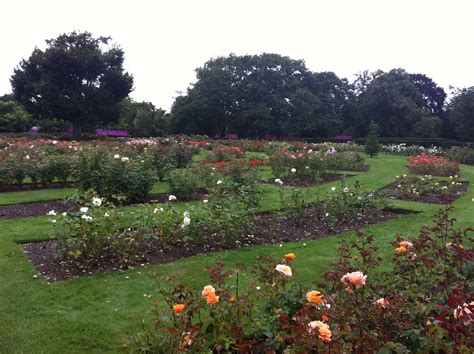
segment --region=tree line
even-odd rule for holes
[[[171,133],[200,134],[218,137],[231,133],[244,137],[285,136],[296,138],[329,138],[338,135],[366,136],[370,122],[374,121],[379,127],[381,136],[390,137],[454,138],[465,141],[474,141],[474,87],[458,89],[448,102],[446,92],[429,77],[420,73],[411,73],[399,68],[388,71],[360,72],[352,83],[332,72],[311,72],[303,61],[276,54],[244,55],[231,55],[211,59],[196,70],[197,80],[184,93],[176,98],[169,114],[149,102],[137,102],[127,97],[133,88],[133,76],[123,70],[124,51],[119,47],[111,44],[108,37],[94,37],[88,32],[81,33],[73,32],[48,41],[45,51],[36,48],[29,58],[21,61],[11,78],[13,94],[0,97],[0,131],[23,131],[33,124],[48,128],[64,129],[71,126],[77,139],[81,132],[100,127],[111,127],[125,129],[138,136],[162,135]]]

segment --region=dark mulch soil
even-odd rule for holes
[[[23,184],[19,185],[13,184],[0,184],[0,192],[10,192],[27,191],[43,189],[55,189],[68,188],[72,188],[76,187],[76,184],[69,182],[65,183],[61,183],[50,183],[46,184],[34,183]]]
[[[426,203],[441,204],[451,203],[452,202],[459,198],[462,194],[468,190],[468,182],[461,182],[462,184],[458,187],[456,191],[445,197],[441,197],[437,195],[425,195],[419,196],[408,193],[402,196],[397,196],[396,190],[397,188],[397,183],[391,184],[380,190],[388,197],[397,198],[395,199],[404,200],[422,202]]]
[[[57,213],[61,213],[70,210],[73,206],[63,201],[55,200],[57,201],[51,201],[28,203],[5,205],[0,205],[0,219],[15,219],[27,217],[43,216],[51,210],[55,210]],[[160,193],[156,194],[151,194],[141,203],[163,203],[167,201],[170,193]],[[201,192],[192,195],[186,198],[178,198],[178,201],[184,202],[205,199],[207,193]],[[117,204],[123,206],[137,204],[134,202],[123,202],[125,203]]]
[[[44,215],[50,211],[54,209],[57,213],[61,213],[69,210],[72,207],[62,201],[46,201],[44,202],[26,203],[22,204],[4,205],[0,205],[0,219],[15,219],[27,217],[40,216]]]
[[[107,270],[114,270],[144,266],[148,264],[164,264],[195,255],[254,245],[273,244],[304,240],[313,240],[347,231],[355,230],[373,224],[397,217],[401,215],[393,211],[383,211],[376,215],[366,216],[361,215],[351,222],[334,228],[327,225],[324,221],[319,219],[318,214],[315,208],[308,208],[304,219],[298,222],[290,218],[286,218],[280,213],[268,213],[257,216],[250,234],[238,240],[231,246],[223,244],[221,240],[217,235],[209,238],[203,243],[193,243],[179,242],[171,244],[163,244],[155,240],[145,242],[141,245],[143,258],[126,267],[121,266],[113,259],[107,259],[99,266],[91,267],[78,273],[68,268],[66,264],[60,262],[56,257],[57,242],[52,240],[44,242],[24,244],[22,246],[28,257],[38,271],[46,276],[49,282],[61,280],[80,275],[88,275]]]
[[[331,174],[322,174],[319,180],[315,180],[308,176],[301,177],[297,178],[293,178],[287,177],[280,178],[284,185],[295,187],[309,187],[317,185],[324,183],[336,181],[340,180],[344,178],[353,176],[354,175],[340,174]],[[268,184],[276,184],[274,179],[269,180],[265,180],[261,182]]]

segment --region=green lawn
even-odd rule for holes
[[[174,276],[197,290],[209,282],[204,268],[218,260],[222,260],[229,265],[238,262],[249,264],[255,260],[258,255],[269,254],[281,255],[288,252],[297,253],[297,259],[292,263],[297,271],[294,278],[309,282],[322,274],[330,261],[334,258],[339,241],[343,238],[350,239],[355,237],[352,232],[313,241],[254,247],[184,259],[173,264],[141,267],[124,272],[116,271],[49,284],[33,269],[17,242],[49,239],[52,229],[45,216],[15,220],[0,220],[0,353],[23,352],[40,353],[119,352],[122,339],[139,330],[139,319],[150,309],[153,298],[145,298],[143,294],[154,294],[155,284],[149,273]],[[395,201],[393,206],[421,212],[411,214],[366,228],[373,234],[385,260],[384,266],[389,267],[393,249],[389,244],[398,232],[407,235],[424,224],[429,224],[440,205]],[[367,160],[371,166],[369,173],[358,173],[348,180],[360,179],[367,188],[374,189],[382,187],[395,179],[395,175],[406,173],[406,157],[382,155],[376,158]],[[474,167],[462,166],[461,178],[470,182],[469,190],[455,202],[455,215],[460,227],[474,227]],[[70,190],[23,192],[17,198],[8,193],[0,196],[0,203],[40,200],[54,194],[54,199],[65,197]],[[279,197],[276,191],[277,186],[265,185],[262,209],[267,210],[279,207]],[[310,199],[325,193],[334,183],[310,188]],[[166,184],[157,184],[153,192],[166,191]],[[263,173],[271,177],[268,170]],[[140,206],[126,208],[132,210]]]

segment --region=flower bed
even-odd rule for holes
[[[260,196],[250,185],[243,186],[231,195],[226,187],[219,185],[222,190],[203,201],[199,208],[191,207],[183,214],[172,205],[177,198],[171,194],[165,206],[143,205],[139,213],[127,215],[110,205],[104,205],[102,199],[95,197],[86,206],[63,213],[52,210],[49,214],[55,230],[56,240],[24,246],[34,264],[52,280],[63,279],[73,275],[94,273],[105,269],[124,268],[144,263],[161,263],[173,261],[186,256],[252,245],[313,239],[361,227],[397,216],[392,212],[383,211],[386,205],[377,195],[360,193],[357,187],[333,187],[324,201],[310,206],[304,205],[304,197],[297,193],[284,200],[285,210],[280,212],[255,215]],[[134,226],[125,230],[120,226],[125,218],[130,224],[130,217]]]
[[[315,151],[311,149],[297,152],[293,152],[287,148],[278,149],[269,157],[269,164],[275,177],[280,178],[294,178],[309,177],[317,181],[319,175],[331,171],[341,170],[352,171],[362,171],[366,170],[362,156],[355,152],[351,151],[343,151],[339,152],[332,146],[328,146],[323,150]]]
[[[298,256],[292,253],[285,254],[280,260],[265,256],[248,268],[240,264],[228,270],[222,262],[207,268],[210,275],[209,285],[202,284],[202,290],[194,292],[171,279],[159,278],[157,295],[152,295],[153,309],[142,322],[143,329],[129,340],[128,349],[134,351],[173,352],[239,351],[244,352],[326,352],[342,353],[401,352],[439,352],[468,353],[474,346],[474,338],[471,327],[474,322],[474,297],[468,286],[473,277],[470,268],[474,254],[473,249],[463,244],[463,233],[451,225],[449,214],[453,209],[448,208],[439,212],[432,228],[423,227],[418,235],[404,239],[399,235],[392,245],[394,267],[387,271],[380,268],[381,262],[374,236],[357,231],[357,240],[350,243],[344,242],[340,246],[338,260],[330,266],[322,279],[309,284],[294,280],[298,270],[294,263]]]
[[[411,176],[403,175],[401,176],[396,176],[396,181],[382,190],[388,195],[386,196],[404,200],[410,200],[431,203],[448,203],[453,201],[460,197],[461,194],[467,190],[469,184],[459,181],[458,175],[452,176],[446,180],[434,177],[430,175],[422,176]]]
[[[420,154],[422,155],[410,156],[408,158],[409,163],[408,167],[411,172],[418,175],[448,176],[459,174],[459,164],[456,162],[451,162],[444,158],[425,154]]]

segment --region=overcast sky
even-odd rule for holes
[[[96,36],[109,36],[125,51],[125,67],[134,77],[134,90],[131,95],[137,101],[150,101],[168,111],[178,91],[184,92],[190,83],[195,81],[195,68],[201,66],[212,57],[236,54],[278,53],[296,59],[304,59],[308,68],[314,72],[331,71],[352,81],[355,73],[364,70],[403,68],[409,72],[426,74],[449,92],[449,86],[462,87],[474,86],[474,0],[294,0],[290,1],[268,0],[137,0],[133,1],[87,0],[76,1],[58,0],[4,0],[1,5],[0,28],[1,41],[0,68],[0,94],[11,92],[9,80],[14,68],[22,58],[28,58],[35,46],[45,49],[45,40],[73,30],[92,32]]]

